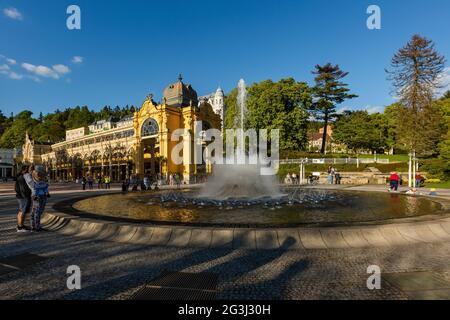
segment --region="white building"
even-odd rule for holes
[[[20,155],[20,149],[0,149],[0,180],[7,178],[11,178],[15,176],[15,158]]]
[[[199,100],[199,105],[204,101],[208,102],[212,107],[214,112],[219,115],[220,115],[222,128],[223,128],[224,114],[225,109],[224,98],[225,98],[223,90],[219,87],[218,88],[215,92],[208,95],[203,96],[199,97],[198,102]]]

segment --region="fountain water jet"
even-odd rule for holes
[[[276,199],[284,196],[279,189],[276,176],[265,176],[261,175],[260,164],[249,164],[247,160],[255,155],[246,155],[244,139],[245,119],[248,113],[246,104],[247,98],[247,92],[245,82],[242,78],[238,84],[237,104],[241,114],[235,120],[235,127],[239,127],[241,143],[236,150],[237,162],[227,160],[224,164],[214,164],[213,173],[198,195],[199,198],[204,198],[220,200],[235,199],[246,199],[251,200],[265,198],[269,198]]]

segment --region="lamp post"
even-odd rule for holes
[[[412,156],[412,168],[413,166],[412,177],[413,186],[414,188],[416,187],[416,183],[415,179],[416,175],[416,164],[417,160],[416,157],[416,153],[414,149]]]
[[[305,174],[306,172],[305,167],[308,160],[308,158],[304,158],[306,159],[301,159],[300,164],[299,180],[299,184],[301,185],[305,184],[306,179],[305,178]]]
[[[411,152],[409,153],[408,170],[408,187],[411,188],[412,186],[412,161],[413,153]]]

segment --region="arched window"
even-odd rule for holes
[[[144,123],[142,127],[142,134],[141,132],[142,137],[145,137],[155,135],[159,133],[159,128],[158,124],[156,120],[152,118],[148,118]]]

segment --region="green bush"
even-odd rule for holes
[[[438,179],[443,181],[450,180],[450,162],[445,160],[439,159],[434,159],[430,160],[425,160],[420,163],[420,171],[425,171],[427,174],[427,178],[430,179]]]

